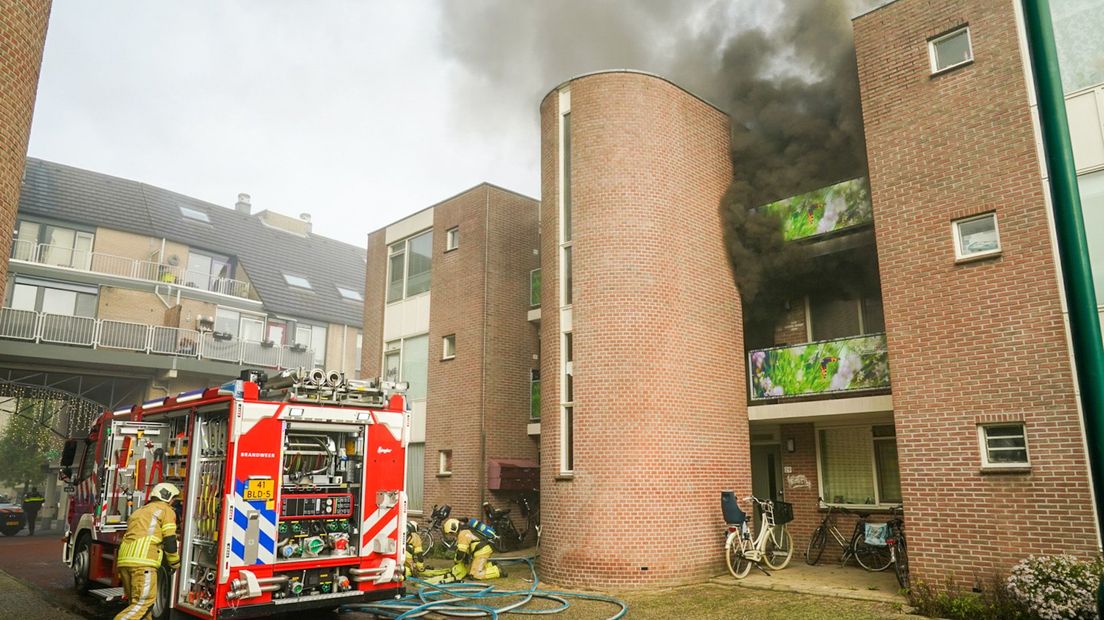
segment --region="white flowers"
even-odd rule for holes
[[[1031,556],[1017,564],[1006,581],[1006,587],[1010,595],[1043,620],[1097,619],[1096,594],[1104,567],[1104,561],[1098,559],[1091,563],[1083,561],[1071,555]]]

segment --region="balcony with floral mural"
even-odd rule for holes
[[[763,205],[760,209],[775,214],[781,219],[783,238],[788,241],[806,239],[859,227],[873,222],[872,208],[866,178],[856,178]]]
[[[752,350],[748,358],[751,403],[803,397],[834,396],[846,396],[888,391],[891,385],[888,361],[886,335],[881,333]]]

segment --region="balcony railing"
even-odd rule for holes
[[[750,351],[748,363],[751,400],[766,400],[885,389],[890,387],[886,334],[867,335]]]
[[[172,284],[243,298],[254,298],[251,285],[247,282],[217,276],[204,271],[187,270],[183,267],[83,250],[68,247],[34,243],[26,240],[13,240],[11,259],[26,262],[139,280]]]
[[[760,209],[776,214],[782,219],[783,236],[787,241],[824,234],[872,222],[873,216],[866,178],[857,178],[764,205]]]
[[[296,346],[286,346],[233,339],[215,338],[213,332],[201,332],[194,330],[94,318],[41,313],[10,308],[0,308],[0,339],[18,340],[141,353],[214,360],[243,365],[281,369],[313,366],[314,351]]]

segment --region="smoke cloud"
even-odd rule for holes
[[[546,92],[575,75],[606,69],[627,68],[659,73],[731,114],[734,180],[720,204],[733,271],[745,303],[745,318],[756,321],[746,310],[772,317],[781,301],[806,293],[804,289],[822,278],[812,277],[803,245],[783,243],[778,219],[755,211],[758,205],[865,174],[865,153],[850,18],[870,5],[873,0],[787,0],[783,2],[646,0],[642,1],[560,0],[544,2],[511,2],[504,0],[446,2],[441,17],[445,52],[458,63],[461,96],[467,109],[491,109],[497,130],[536,128],[536,103]],[[517,110],[525,111],[522,120],[509,125]],[[840,258],[839,270],[852,267],[847,258]]]

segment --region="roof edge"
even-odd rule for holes
[[[623,69],[610,69],[593,71],[576,75],[566,80],[550,90],[542,97],[541,101],[544,101],[550,95],[562,89],[572,82],[585,78],[598,75],[620,73],[625,73],[636,74],[645,76],[655,78],[668,83],[719,112],[727,117],[731,116],[717,105],[666,77],[658,74],[646,71],[625,68]]]
[[[539,204],[540,200],[517,191],[508,189],[490,182],[483,181],[418,210],[370,231],[369,235],[382,231],[393,225],[415,216],[419,214],[439,206],[463,195],[477,190],[483,187],[490,187],[534,202]]]

